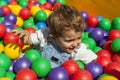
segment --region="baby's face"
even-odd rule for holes
[[[61,37],[55,39],[55,40],[57,44],[60,48],[68,53],[70,53],[74,52],[74,49],[79,46],[79,45],[81,42],[81,40],[82,32],[77,32],[74,30],[68,30],[63,32]]]

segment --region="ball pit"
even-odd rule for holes
[[[85,20],[86,22],[86,26],[84,31],[82,35],[82,42],[86,44],[88,49],[90,49],[97,54],[98,58],[92,63],[85,65],[83,62],[79,61],[68,61],[64,63],[59,67],[52,69],[51,70],[51,65],[49,61],[45,58],[41,58],[40,52],[36,50],[32,49],[33,48],[29,45],[24,45],[21,41],[18,36],[14,35],[14,33],[9,33],[10,31],[14,29],[19,30],[27,30],[31,33],[35,33],[35,31],[47,27],[47,24],[46,24],[48,16],[55,10],[57,6],[66,4],[65,0],[0,0],[0,52],[0,80],[44,80],[42,79],[49,80],[100,80],[119,80],[120,78],[120,48],[120,39],[119,41],[120,35],[120,17],[117,17],[110,21],[108,18],[105,18],[101,16],[97,16],[88,14],[86,11],[81,11],[80,13]],[[101,76],[104,74],[108,74],[109,75]]]

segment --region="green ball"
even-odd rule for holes
[[[6,75],[6,77],[10,79],[10,80],[14,80],[16,76],[13,72],[7,72]]]
[[[0,65],[0,78],[5,77],[6,73],[6,70],[2,67]]]
[[[82,32],[82,40],[84,38],[88,38],[89,34],[88,32]]]
[[[113,40],[111,44],[111,47],[114,52],[119,53],[120,51],[120,38],[117,38]]]
[[[23,30],[23,28],[19,27],[13,29],[17,30]]]
[[[0,0],[0,7],[5,6],[7,6],[7,2],[3,0]]]
[[[38,0],[39,3],[42,4],[46,3],[48,1],[44,0]]]
[[[38,21],[45,21],[47,18],[47,14],[42,10],[41,10],[37,12],[35,16],[35,19]]]
[[[60,2],[63,6],[64,5],[66,4],[65,0],[56,0],[56,2]]]
[[[4,68],[6,70],[8,70],[11,64],[11,60],[10,59],[7,55],[0,53],[0,66]]]
[[[77,64],[79,65],[80,69],[84,69],[85,67],[84,63],[82,61],[78,60],[76,60]]]
[[[106,31],[110,31],[111,29],[111,23],[109,19],[105,18],[104,18],[98,23],[98,27],[99,27]]]
[[[43,77],[48,76],[46,75],[50,72],[51,68],[51,65],[49,61],[47,59],[43,58],[39,58],[37,59],[33,62],[31,67],[33,71],[37,74],[38,77]]]
[[[34,49],[30,49],[26,51],[24,55],[25,58],[29,59],[32,63],[37,59],[41,57],[41,53],[38,51]]]
[[[96,46],[93,50],[94,53],[96,53],[101,50],[102,50],[102,48],[98,46]]]
[[[113,19],[112,22],[112,28],[115,29],[120,30],[120,17],[117,17]]]
[[[25,7],[28,5],[28,1],[26,0],[20,0],[19,3],[20,6]]]
[[[29,27],[35,24],[30,20],[26,20],[25,22],[24,20],[23,27],[24,29]]]
[[[4,20],[4,17],[0,17],[0,22],[1,24]]]

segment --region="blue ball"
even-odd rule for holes
[[[36,25],[38,28],[39,29],[46,28],[47,26],[45,22],[40,22],[36,23]]]

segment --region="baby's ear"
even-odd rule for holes
[[[55,36],[53,34],[49,34],[49,36],[52,38],[50,39],[55,39]]]

